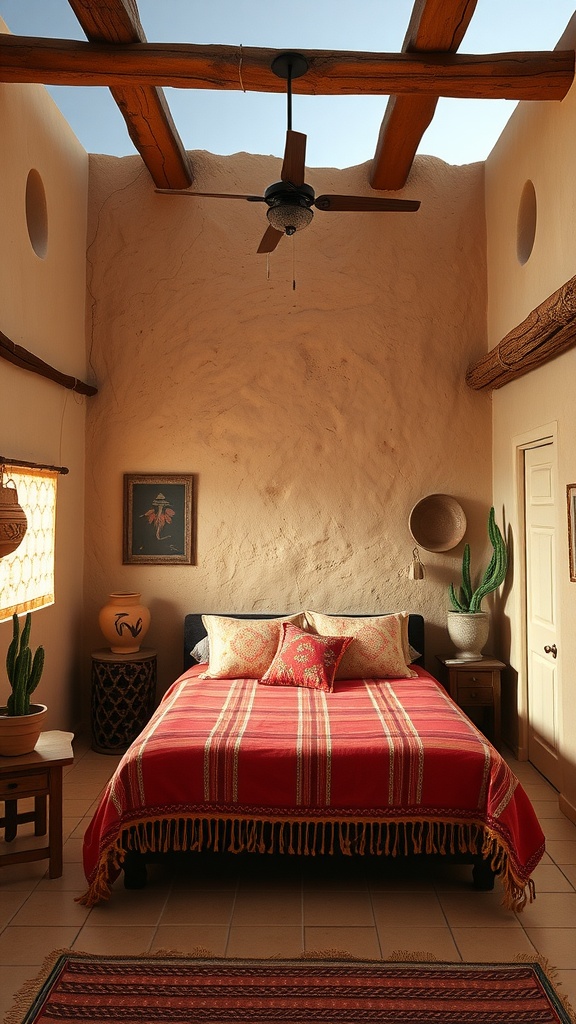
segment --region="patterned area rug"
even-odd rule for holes
[[[298,960],[195,958],[170,954],[147,956],[96,956],[63,950],[46,965],[45,975],[24,993],[4,1024],[41,1024],[77,1022],[116,1024],[159,1024],[177,1022],[184,1024],[289,1024],[468,1024],[574,1024],[576,1018],[553,986],[547,971],[539,962],[499,964],[473,964],[434,962],[400,962],[302,958]]]

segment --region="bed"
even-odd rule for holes
[[[102,796],[84,839],[84,867],[89,887],[80,901],[90,906],[109,898],[111,885],[123,868],[127,887],[144,885],[143,863],[149,855],[198,851],[315,856],[339,855],[388,857],[434,855],[471,861],[477,888],[491,888],[495,873],[502,877],[505,905],[518,911],[535,895],[532,874],[544,851],[544,837],[528,797],[506,762],[423,666],[424,626],[422,616],[396,613],[374,616],[327,616],[310,612],[293,615],[186,616],[184,632],[185,672],[169,688],[146,727],[125,754]],[[209,632],[209,662],[195,662],[190,652],[203,652]]]

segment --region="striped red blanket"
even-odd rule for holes
[[[340,681],[333,693],[303,688],[264,686],[252,679],[199,679],[200,666],[193,667],[171,686],[145,729],[124,756],[105,791],[84,839],[84,865],[89,887],[82,900],[89,906],[107,898],[128,849],[144,852],[211,849],[293,852],[330,852],[390,854],[419,853],[483,853],[503,878],[507,906],[519,910],[534,892],[530,876],[544,852],[544,838],[530,800],[504,760],[429,674],[418,668],[418,679]]]

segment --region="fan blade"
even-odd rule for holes
[[[208,193],[177,189],[164,189],[156,188],[155,191],[160,194],[199,197],[224,198],[246,200],[252,202],[266,202],[263,196],[246,195],[242,194],[216,193]]]
[[[320,195],[313,204],[317,209],[325,211],[392,212],[414,212],[420,208],[420,201],[382,198],[381,197],[334,195]]]
[[[303,134],[289,129],[286,134],[286,140],[284,158],[281,173],[281,180],[288,182],[296,186],[300,186],[304,183],[305,173],[305,158],[307,137]]]
[[[274,250],[283,236],[284,233],[270,225],[265,232],[263,237],[257,250],[257,253],[269,253]]]

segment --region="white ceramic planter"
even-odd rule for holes
[[[450,638],[456,649],[456,657],[463,660],[479,660],[482,656],[482,651],[488,639],[490,623],[489,612],[463,613],[452,611],[447,615],[447,627]]]

